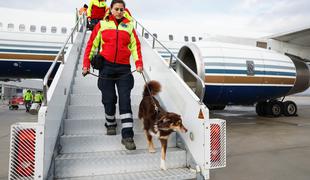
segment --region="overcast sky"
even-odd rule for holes
[[[160,28],[165,27],[169,29],[181,29],[187,31],[202,31],[206,33],[212,33],[233,35],[256,36],[260,36],[280,33],[303,28],[310,27],[310,13],[309,9],[310,5],[310,0],[186,0],[127,0],[127,6],[135,17],[139,20],[145,23],[148,28],[152,29],[150,22],[160,22]],[[0,0],[1,7],[6,7],[24,9],[42,10],[47,11],[66,12],[71,13],[76,8],[80,7],[85,3],[89,2],[86,0]],[[108,4],[112,1],[108,0]]]

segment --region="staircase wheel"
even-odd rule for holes
[[[296,116],[297,112],[297,105],[292,101],[287,101],[285,102],[284,103],[284,110],[283,112],[285,116]]]

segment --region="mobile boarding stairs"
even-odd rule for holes
[[[226,167],[226,124],[224,120],[218,119],[209,119],[209,112],[206,106],[202,103],[204,88],[204,82],[188,68],[184,67],[196,77],[201,89],[196,89],[194,93],[175,72],[171,67],[156,51],[157,45],[171,54],[171,59],[179,61],[173,54],[154,37],[151,43],[142,38],[144,33],[148,31],[136,21],[136,27],[139,32],[144,63],[144,72],[149,80],[158,80],[162,85],[162,91],[157,98],[165,109],[182,115],[183,123],[188,130],[186,134],[173,133],[169,139],[166,162],[168,171],[160,170],[160,144],[158,140],[153,138],[157,152],[152,154],[148,152],[146,140],[142,128],[142,123],[137,117],[139,102],[141,101],[144,82],[140,73],[134,73],[135,85],[131,95],[135,134],[134,139],[138,149],[134,151],[125,150],[121,143],[120,129],[121,125],[118,119],[118,134],[114,136],[107,136],[104,124],[105,115],[101,100],[100,92],[97,87],[97,78],[89,75],[85,77],[82,76],[82,64],[83,54],[90,32],[86,33],[85,20],[81,17],[77,22],[70,35],[55,60],[44,80],[45,103],[39,111],[37,123],[19,123],[12,125],[11,132],[9,174],[9,179],[70,179],[74,180],[101,179],[181,179],[209,179],[210,169]],[[50,86],[48,81],[57,60],[62,62]],[[63,52],[67,46],[67,54]],[[118,111],[115,118],[119,118]]]

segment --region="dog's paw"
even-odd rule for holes
[[[161,159],[160,169],[164,170],[168,170],[167,169],[166,165],[165,160],[163,160]]]
[[[150,148],[149,151],[149,153],[155,153],[157,151],[153,148]]]

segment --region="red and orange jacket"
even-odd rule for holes
[[[107,6],[106,4],[106,0],[91,0],[88,7],[87,12],[87,17],[91,18],[92,19],[103,19],[103,18],[105,15]]]
[[[141,45],[136,33],[134,29],[134,26],[132,22],[125,18],[118,24],[114,16],[110,15],[107,20],[103,20],[98,23],[93,30],[89,40],[87,44],[84,56],[83,67],[90,68],[90,61],[95,54],[96,50],[100,44],[101,45],[100,49],[100,53],[107,61],[118,64],[130,64],[130,56],[132,55],[135,62],[136,68],[143,67],[142,57],[141,52]]]

